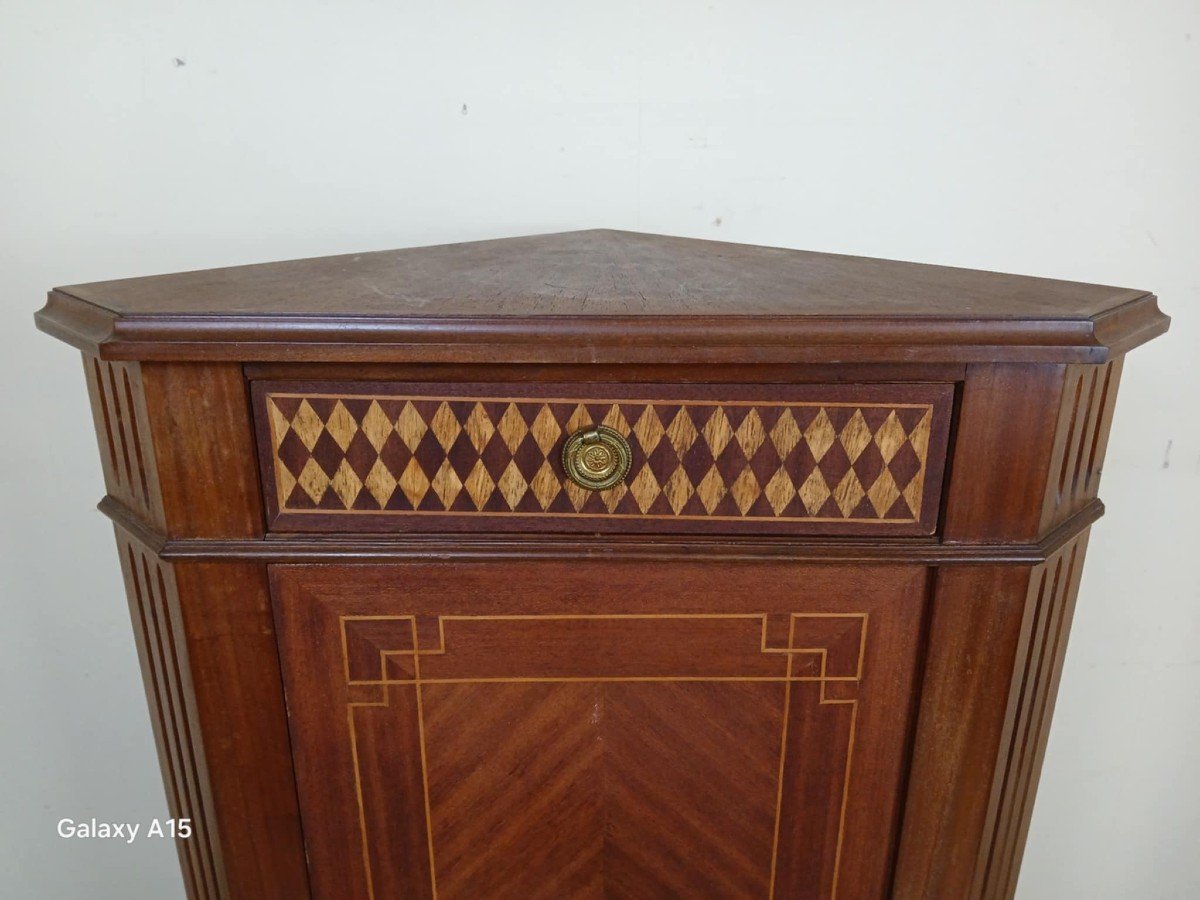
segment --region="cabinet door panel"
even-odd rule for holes
[[[926,570],[914,567],[863,569],[771,563],[605,561],[600,560],[274,567],[272,583],[313,891],[318,897],[555,898],[778,898],[882,896],[889,878],[926,586]]]

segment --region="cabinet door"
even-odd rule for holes
[[[279,566],[271,577],[313,895],[320,898],[438,898],[442,900],[602,898],[859,898],[885,895],[892,862],[926,588],[926,569],[914,567],[849,568],[766,562],[611,560],[578,559],[351,566]]]

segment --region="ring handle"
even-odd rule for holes
[[[603,490],[613,486],[625,478],[630,468],[631,450],[627,440],[613,428],[603,425],[578,430],[568,438],[563,449],[563,464],[567,475],[576,485],[591,490]]]

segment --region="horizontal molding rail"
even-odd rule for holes
[[[861,539],[730,536],[568,535],[552,536],[400,534],[369,536],[334,534],[317,536],[273,535],[258,539],[171,539],[153,527],[120,501],[107,495],[97,508],[125,533],[169,562],[256,562],[260,563],[381,562],[411,560],[617,558],[656,561],[688,559],[702,552],[706,558],[730,561],[774,559],[819,564],[1040,565],[1103,515],[1104,503],[1095,499],[1034,543],[947,543],[931,538],[895,538]]]

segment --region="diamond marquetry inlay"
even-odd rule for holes
[[[480,398],[377,394],[328,396],[282,392],[265,394],[264,422],[269,431],[271,474],[280,513],[410,513],[629,516],[649,518],[908,523],[920,521],[935,408],[933,403],[747,402]],[[559,454],[570,433],[599,424],[609,425],[630,440],[632,460],[625,482],[597,493],[577,486],[564,475]]]

